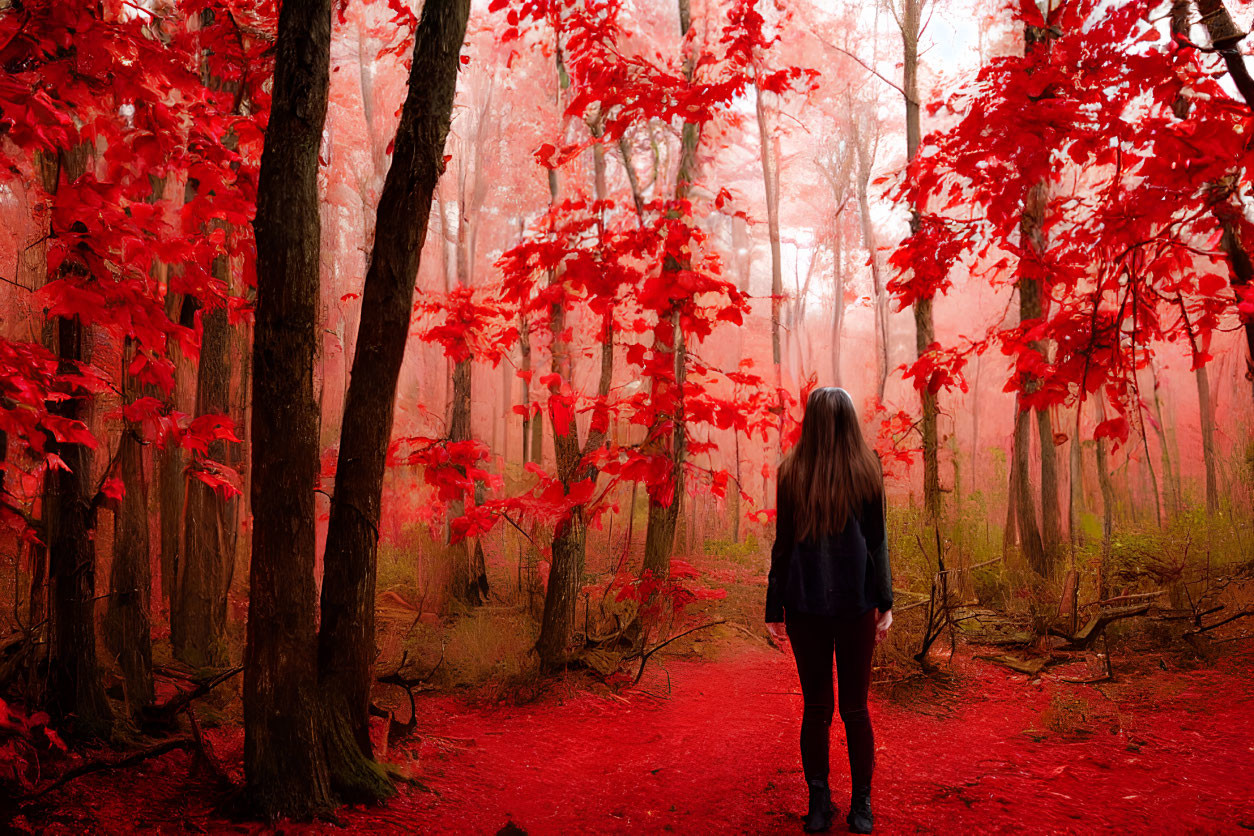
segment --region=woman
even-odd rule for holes
[[[776,539],[772,551],[766,603],[766,626],[778,643],[788,640],[794,653],[804,700],[800,742],[803,769],[809,788],[809,811],[804,821],[806,831],[827,830],[836,813],[829,791],[829,732],[833,714],[833,656],[836,660],[840,716],[845,726],[852,788],[850,811],[846,819],[853,833],[872,833],[870,788],[874,759],[874,742],[867,704],[873,649],[891,626],[893,598],[885,535],[883,478],[879,460],[864,441],[851,398],[844,389],[828,387],[814,390],[808,398],[799,444],[781,461],[778,474]]]

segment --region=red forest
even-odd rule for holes
[[[1254,173],[1253,57],[1239,0],[188,0],[0,0],[0,669],[0,828],[18,833],[351,832],[378,833],[793,833],[808,803],[797,739],[807,707],[790,644],[763,622],[773,548],[790,518],[778,467],[797,453],[812,392],[842,387],[883,470],[891,623],[870,660],[877,830],[887,832],[1233,832],[1254,827],[1254,632]],[[838,722],[830,772],[841,830],[851,775]]]

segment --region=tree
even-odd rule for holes
[[[265,817],[307,817],[331,806],[327,759],[320,746],[317,718],[315,547],[315,491],[318,475],[318,413],[313,390],[313,364],[317,342],[320,219],[317,173],[329,84],[331,0],[284,0],[279,14],[271,111],[258,179],[255,227],[257,250],[257,299],[253,368],[252,555],[244,678],[245,780],[251,803]]]
[[[957,95],[965,111],[956,126],[929,137],[929,154],[915,159],[901,195],[923,194],[936,208],[922,215],[920,227],[893,255],[893,264],[912,267],[912,279],[895,286],[904,301],[948,286],[950,270],[959,263],[1005,287],[998,275],[1016,258],[1015,277],[1024,307],[1018,326],[990,329],[986,337],[932,352],[907,373],[930,386],[964,385],[960,371],[970,355],[997,343],[1014,362],[1008,387],[1019,403],[1019,457],[1027,459],[1028,427],[1024,413],[1081,401],[1098,391],[1116,412],[1093,427],[1094,440],[1110,439],[1113,454],[1135,428],[1143,428],[1137,373],[1163,342],[1187,341],[1196,367],[1208,361],[1209,336],[1227,317],[1241,313],[1239,300],[1225,294],[1227,281],[1213,269],[1224,234],[1207,223],[1229,190],[1197,187],[1227,177],[1244,129],[1221,91],[1188,50],[1152,46],[1141,4],[1128,3],[1111,12],[1087,0],[1073,0],[1050,9],[1048,20],[1033,3],[1024,2],[1019,17],[1030,38],[1024,56],[999,59],[982,71],[979,89]],[[1022,459],[1013,480],[1021,539],[1032,540],[1024,525],[1033,508]],[[1058,541],[1056,481],[1042,471],[1046,537]],[[1171,110],[1183,89],[1194,104],[1186,125]],[[1038,437],[1048,459],[1056,442],[1051,426],[1038,419]],[[1131,54],[1115,45],[1137,41],[1148,46]],[[1033,41],[1048,31],[1048,49]],[[1044,223],[1051,227],[1049,247],[1044,247]],[[1050,565],[1043,559],[1033,566],[1043,573]],[[1076,199],[1095,193],[1101,200]]]
[[[110,595],[105,624],[106,644],[119,661],[124,676],[126,702],[132,715],[153,701],[154,693],[150,613],[151,577],[147,490],[143,459],[144,441],[140,422],[125,421],[117,455],[123,494],[114,518],[113,560],[110,576]],[[136,400],[136,383],[123,371],[123,411]],[[128,341],[122,356],[124,365],[133,360],[133,344]]]
[[[455,94],[460,53],[469,14],[469,0],[428,0],[416,25],[409,86],[393,146],[393,157],[378,206],[374,245],[362,297],[362,311],[344,415],[325,555],[318,651],[319,687],[323,695],[323,732],[332,786],[347,798],[376,800],[392,794],[390,782],[374,760],[369,734],[369,701],[375,654],[375,586],[382,484],[393,419],[397,384],[410,323],[414,289],[435,186],[444,169],[444,149]]]
[[[903,43],[902,88],[906,112],[906,162],[916,158],[921,140],[920,111],[918,80],[918,43],[923,27],[922,14],[927,0],[902,0],[901,8],[891,7],[900,29]],[[937,393],[929,387],[919,388],[922,408],[920,423],[924,468],[924,509],[931,524],[938,525],[941,513],[941,492],[939,478],[939,455]],[[930,295],[920,295],[914,302],[913,309],[916,331],[916,363],[936,344],[932,308],[934,298]],[[917,234],[921,227],[921,206],[911,205],[910,234]]]

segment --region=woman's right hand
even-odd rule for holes
[[[766,625],[768,633],[776,646],[782,650],[788,641],[786,630],[783,622],[768,622]]]

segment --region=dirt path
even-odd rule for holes
[[[420,737],[392,757],[417,758],[415,773],[433,792],[411,789],[384,809],[345,811],[348,833],[494,833],[511,821],[530,834],[683,832],[688,833],[798,833],[805,797],[796,746],[801,703],[790,658],[759,647],[714,662],[670,661],[641,684],[663,692],[670,677],[669,699],[636,691],[623,700],[584,693],[522,706],[475,707],[451,696],[431,696],[419,701]],[[1207,670],[1154,672],[1099,689],[1043,679],[1036,684],[987,662],[965,660],[954,686],[925,700],[889,700],[881,689],[870,706],[877,736],[876,832],[978,833],[1129,832],[1212,833],[1254,829],[1254,700],[1253,653],[1247,649]],[[140,770],[82,781],[58,795],[43,832],[256,832],[255,826],[230,824],[212,814],[204,789],[188,779],[188,757],[178,752]],[[839,723],[833,734],[833,784],[842,814],[847,802],[847,769]],[[219,754],[228,761],[239,756],[237,734],[219,738]],[[336,832],[337,827],[285,827],[284,832]]]

